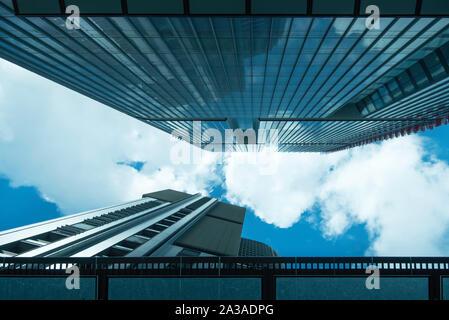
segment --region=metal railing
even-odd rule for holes
[[[34,258],[0,258],[0,274],[17,274],[26,273],[53,274],[64,273],[68,266],[75,265],[85,274],[95,274],[99,272],[109,273],[148,274],[157,274],[161,273],[181,275],[196,274],[262,274],[268,272],[276,274],[321,274],[325,275],[340,274],[365,274],[365,270],[370,266],[375,266],[385,274],[392,274],[405,275],[439,273],[449,275],[449,257],[443,257],[139,257],[133,258],[121,257],[93,258]]]
[[[261,278],[261,299],[274,300],[277,294],[276,281],[281,277],[367,277],[367,267],[374,266],[378,268],[381,276],[409,278],[413,277],[426,278],[428,282],[428,299],[433,300],[443,299],[443,292],[442,288],[443,278],[449,277],[449,257],[443,257],[271,257],[148,257],[64,258],[50,257],[52,258],[0,258],[0,277],[67,277],[66,269],[77,265],[81,277],[94,277],[96,282],[95,287],[95,298],[101,300],[108,299],[110,279],[115,277],[124,278],[140,277],[211,278],[221,277],[244,278]]]

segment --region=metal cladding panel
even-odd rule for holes
[[[109,300],[195,300],[199,299],[204,300],[257,300],[261,299],[261,280],[258,278],[190,278],[133,278],[113,278],[109,279]]]
[[[95,300],[95,277],[82,277],[80,280],[80,288],[77,290],[68,290],[66,286],[67,277],[42,277],[21,276],[17,277],[0,277],[0,299],[3,300]]]
[[[397,0],[393,1],[389,0],[362,0],[360,7],[360,14],[366,13],[366,8],[371,5],[377,6],[382,9],[382,14],[409,14],[413,15],[416,10],[416,4],[417,0]],[[428,0],[423,3],[429,3]]]
[[[128,14],[143,14],[147,13],[164,14],[179,14],[184,12],[184,5],[183,0],[175,0],[153,1],[129,0],[127,3]]]
[[[239,252],[239,256],[265,256],[263,257],[270,256],[278,256],[278,254],[273,248],[266,244],[261,242],[244,238],[241,239],[241,240]]]
[[[445,300],[449,300],[449,278],[447,277],[443,277],[442,280],[442,285],[441,283],[442,289],[442,299]]]
[[[446,0],[427,0],[422,3],[421,13],[424,14],[431,14],[429,15],[436,14],[449,14],[449,8],[448,4]]]
[[[428,300],[429,296],[428,279],[424,277],[381,277],[380,286],[379,290],[374,289],[369,291],[366,286],[366,277],[278,277],[276,280],[276,297],[280,300]]]
[[[168,189],[160,191],[146,194],[143,195],[143,197],[148,197],[164,201],[173,202],[185,199],[191,196],[192,195],[182,192],[176,191],[169,189]]]
[[[219,218],[232,221],[240,224],[244,224],[243,223],[245,216],[246,209],[241,207],[236,206],[220,202],[206,214],[209,216]]]
[[[192,228],[178,239],[175,244],[181,246],[190,248],[218,255],[229,256],[237,256],[239,251],[240,239],[243,225],[208,216],[204,216],[200,221],[195,224]]]
[[[307,16],[363,16],[367,15],[367,6],[375,5],[381,8],[381,14],[389,16],[411,16],[430,15],[441,16],[447,13],[447,0],[343,0],[336,1],[332,0],[219,0],[175,0],[153,1],[131,0],[73,0],[69,3],[59,0],[0,0],[0,1],[10,4],[15,1],[18,13],[22,15],[37,15],[41,14],[48,15],[62,15],[64,11],[64,5],[76,5],[80,6],[82,14],[87,15],[95,14],[120,16],[135,15],[175,15],[183,16],[208,15],[237,15],[245,16],[256,15]]]

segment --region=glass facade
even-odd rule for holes
[[[280,129],[280,151],[331,151],[366,143],[422,123],[417,122],[388,124],[382,121],[330,122],[299,121],[304,118],[327,119],[349,104],[356,104],[362,118],[418,118],[422,114],[432,113],[445,124],[447,114],[434,113],[440,107],[448,111],[447,79],[447,49],[449,18],[425,17],[382,17],[380,29],[366,29],[366,17],[318,16],[277,17],[261,16],[92,16],[81,18],[81,30],[66,29],[65,17],[14,17],[11,0],[0,0],[0,56],[167,132],[177,129],[186,135],[193,132],[191,120],[204,119],[202,129]],[[190,10],[199,12],[245,13],[244,1],[219,1],[211,8],[210,1],[190,0]],[[101,1],[94,7],[78,0],[82,14],[99,14]],[[315,1],[315,13],[325,15],[330,4],[325,1]],[[159,10],[163,15],[165,8],[143,8],[128,0],[128,10]],[[122,11],[120,1],[113,7],[108,0],[109,14]],[[263,11],[266,6],[262,0],[253,2],[254,10]],[[338,8],[349,13],[355,1],[351,0]],[[393,12],[395,8],[381,1],[380,5]],[[411,95],[420,99],[409,108]],[[297,12],[303,12],[302,2],[298,2]],[[414,6],[410,2],[403,7]]]
[[[25,226],[19,229],[0,232],[0,258],[12,257],[16,258],[35,257],[95,257],[99,258],[134,257],[217,256],[238,256],[246,208],[223,203],[213,198],[168,189],[146,194],[140,199],[113,206],[46,221],[36,225]],[[273,249],[260,242],[260,245],[272,249],[265,254],[271,257]],[[262,256],[266,253],[260,252]]]
[[[305,277],[289,278],[278,277],[276,281],[277,295],[277,299],[282,300],[428,300],[428,282],[427,278],[412,277],[380,277],[379,289],[367,289],[365,283],[367,277]]]
[[[447,277],[443,277],[442,280],[442,299],[445,300],[449,300],[449,278]]]
[[[118,299],[121,300],[261,300],[261,278],[111,278],[109,281],[109,299],[114,300]]]
[[[0,277],[0,300],[92,300],[96,299],[96,279],[93,277],[80,277],[79,289],[68,290],[66,286],[67,277],[30,277]]]
[[[155,15],[159,14],[182,15],[195,15],[202,14],[221,15],[225,14],[244,15],[315,15],[319,16],[326,15],[367,15],[366,8],[371,5],[375,5],[381,8],[382,14],[386,16],[433,16],[444,16],[449,14],[449,9],[444,0],[397,0],[393,1],[385,0],[341,0],[337,2],[333,0],[297,0],[293,1],[283,0],[272,1],[268,0],[217,0],[213,1],[201,0],[167,0],[163,3],[156,1],[124,0],[76,0],[77,3],[90,8],[93,3],[96,7],[93,12],[105,15],[109,14],[120,15]],[[34,14],[46,14],[50,15],[56,12],[63,13],[64,6],[74,3],[66,0],[14,0],[17,5],[18,13],[23,15]],[[40,2],[39,6],[34,4]],[[112,8],[107,6],[111,4]]]
[[[386,85],[382,86],[366,98],[360,101],[357,105],[362,110],[362,114],[366,115],[377,110],[381,109],[392,102],[398,101],[403,97],[407,96],[441,80],[449,75],[449,57],[446,57],[442,52],[449,52],[449,43],[446,44],[432,52],[423,59],[416,62],[387,83]],[[436,113],[435,117],[439,116]]]
[[[169,277],[161,275],[151,277],[145,276],[121,276],[114,275],[105,277],[108,300],[262,300],[262,283],[268,280],[261,277],[235,276],[222,277],[200,276]],[[271,296],[277,300],[429,300],[429,281],[427,276],[380,276],[379,289],[367,289],[366,284],[367,277],[361,276],[321,276],[285,277],[277,276],[275,282],[275,295]],[[67,277],[46,275],[40,276],[0,276],[0,300],[92,300],[99,299],[100,282],[95,276],[80,277],[79,289],[68,290],[66,286]],[[440,291],[442,300],[449,300],[449,282],[447,277],[442,277]]]

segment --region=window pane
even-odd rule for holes
[[[117,14],[122,13],[121,0],[98,0],[94,1],[88,0],[71,0],[69,4],[78,6],[81,14]]]
[[[354,300],[358,299],[365,300],[428,300],[428,280],[424,277],[384,277],[381,281],[381,290],[366,290],[365,277],[278,277],[276,280],[276,295],[278,300]]]
[[[66,282],[66,277],[0,277],[0,299],[3,300],[95,300],[95,278],[91,277],[84,277],[80,278],[80,290],[67,290],[65,282]]]
[[[388,91],[385,87],[381,87],[379,90],[379,92],[381,96],[382,97],[384,102],[387,104],[391,103],[392,101],[393,100]]]
[[[443,66],[442,66],[441,62],[438,57],[435,53],[431,53],[433,54],[428,55],[424,60],[426,66],[434,79],[437,80],[446,75],[446,73]]]
[[[376,91],[372,96],[372,99],[376,108],[376,109],[380,109],[384,107],[385,106],[380,96]]]
[[[175,0],[153,1],[132,0],[128,0],[128,12],[131,14],[180,14],[184,13],[184,6],[182,0]]]
[[[109,299],[114,300],[195,300],[261,300],[261,279],[257,278],[109,278]]]
[[[193,14],[244,14],[246,9],[244,0],[217,0],[213,1],[207,0],[190,0],[190,12]]]
[[[366,98],[365,101],[366,104],[369,112],[373,112],[377,110],[376,109],[374,105],[370,99],[368,98]]]
[[[415,81],[419,87],[421,87],[429,83],[429,80],[426,75],[420,63],[416,63],[410,68],[410,72]]]
[[[397,98],[401,96],[402,94],[402,93],[395,79],[394,79],[387,84],[388,88],[391,92],[394,98]]]
[[[414,87],[412,82],[410,78],[406,72],[402,72],[397,78],[401,86],[405,92],[406,93],[408,94],[414,91]]]
[[[440,49],[441,51],[446,60],[446,62],[449,62],[449,43],[447,43],[442,47]]]
[[[59,14],[60,12],[59,0],[41,0],[37,1],[21,0],[17,1],[18,10],[20,14]]]

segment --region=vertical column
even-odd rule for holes
[[[276,298],[276,279],[273,272],[269,270],[265,270],[263,275],[262,278],[262,300],[275,300]]]
[[[106,273],[107,272],[102,269],[104,268],[99,267],[97,258],[95,258],[95,264],[96,284],[96,299],[99,300],[108,300],[108,277]]]
[[[98,273],[96,279],[96,296],[97,300],[108,300],[108,277],[107,275]]]
[[[440,274],[434,273],[432,273],[429,277],[428,279],[429,283],[429,300],[441,300],[441,278]]]

